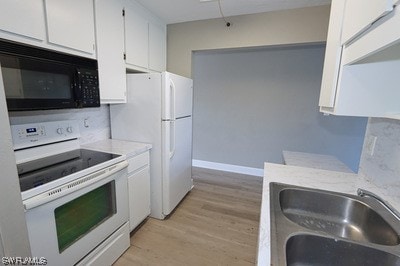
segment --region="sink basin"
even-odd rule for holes
[[[270,248],[271,256],[271,265],[308,265],[312,266],[333,265],[337,266],[380,265],[395,265],[400,266],[400,221],[382,205],[374,199],[339,193],[270,182],[270,215],[271,244]]]
[[[291,221],[305,228],[318,232],[324,232],[331,235],[352,240],[357,242],[372,243],[381,245],[394,246],[400,243],[399,235],[396,232],[383,217],[366,204],[356,199],[338,194],[333,194],[311,190],[292,188],[280,190],[279,197],[279,201],[282,213]],[[294,238],[292,242],[297,243],[304,238]],[[323,241],[312,238],[306,238],[313,240],[312,243]],[[333,245],[334,243],[327,243]],[[337,248],[343,248],[342,246]]]
[[[400,265],[400,257],[383,251],[364,246],[349,242],[312,235],[296,235],[291,237],[290,237],[286,243],[286,261],[288,266],[295,265],[335,265],[370,266],[383,265],[387,266],[396,265]]]

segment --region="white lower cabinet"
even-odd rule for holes
[[[147,218],[151,211],[150,206],[150,170],[149,155],[149,151],[128,159],[129,166],[128,167],[128,181],[129,203],[129,213],[130,231],[134,230],[143,220]]]

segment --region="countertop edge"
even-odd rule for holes
[[[121,140],[111,139],[106,139],[91,143],[85,144],[81,146],[83,148],[100,151],[124,155],[128,158],[133,157],[149,150],[152,149],[152,145],[148,143],[137,142]]]
[[[350,173],[354,173],[348,166],[333,155],[327,155],[310,153],[290,151],[284,150],[282,154],[283,159],[286,165],[299,166],[313,168],[342,172]]]

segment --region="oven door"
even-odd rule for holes
[[[50,265],[73,265],[83,258],[92,250],[119,228],[128,221],[128,201],[126,161],[83,177],[47,192],[23,201],[26,211],[26,218],[32,255],[39,258],[44,257]]]

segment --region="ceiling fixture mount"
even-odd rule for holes
[[[202,3],[211,2],[218,2],[219,10],[220,13],[223,20],[224,20],[226,27],[230,27],[231,25],[232,24],[228,21],[226,19],[225,15],[223,13],[221,4],[221,0],[198,0]]]
[[[221,5],[221,0],[218,0],[219,8],[220,13],[225,23],[226,27],[230,27],[231,25],[232,24],[228,21],[226,19],[223,13]]]

